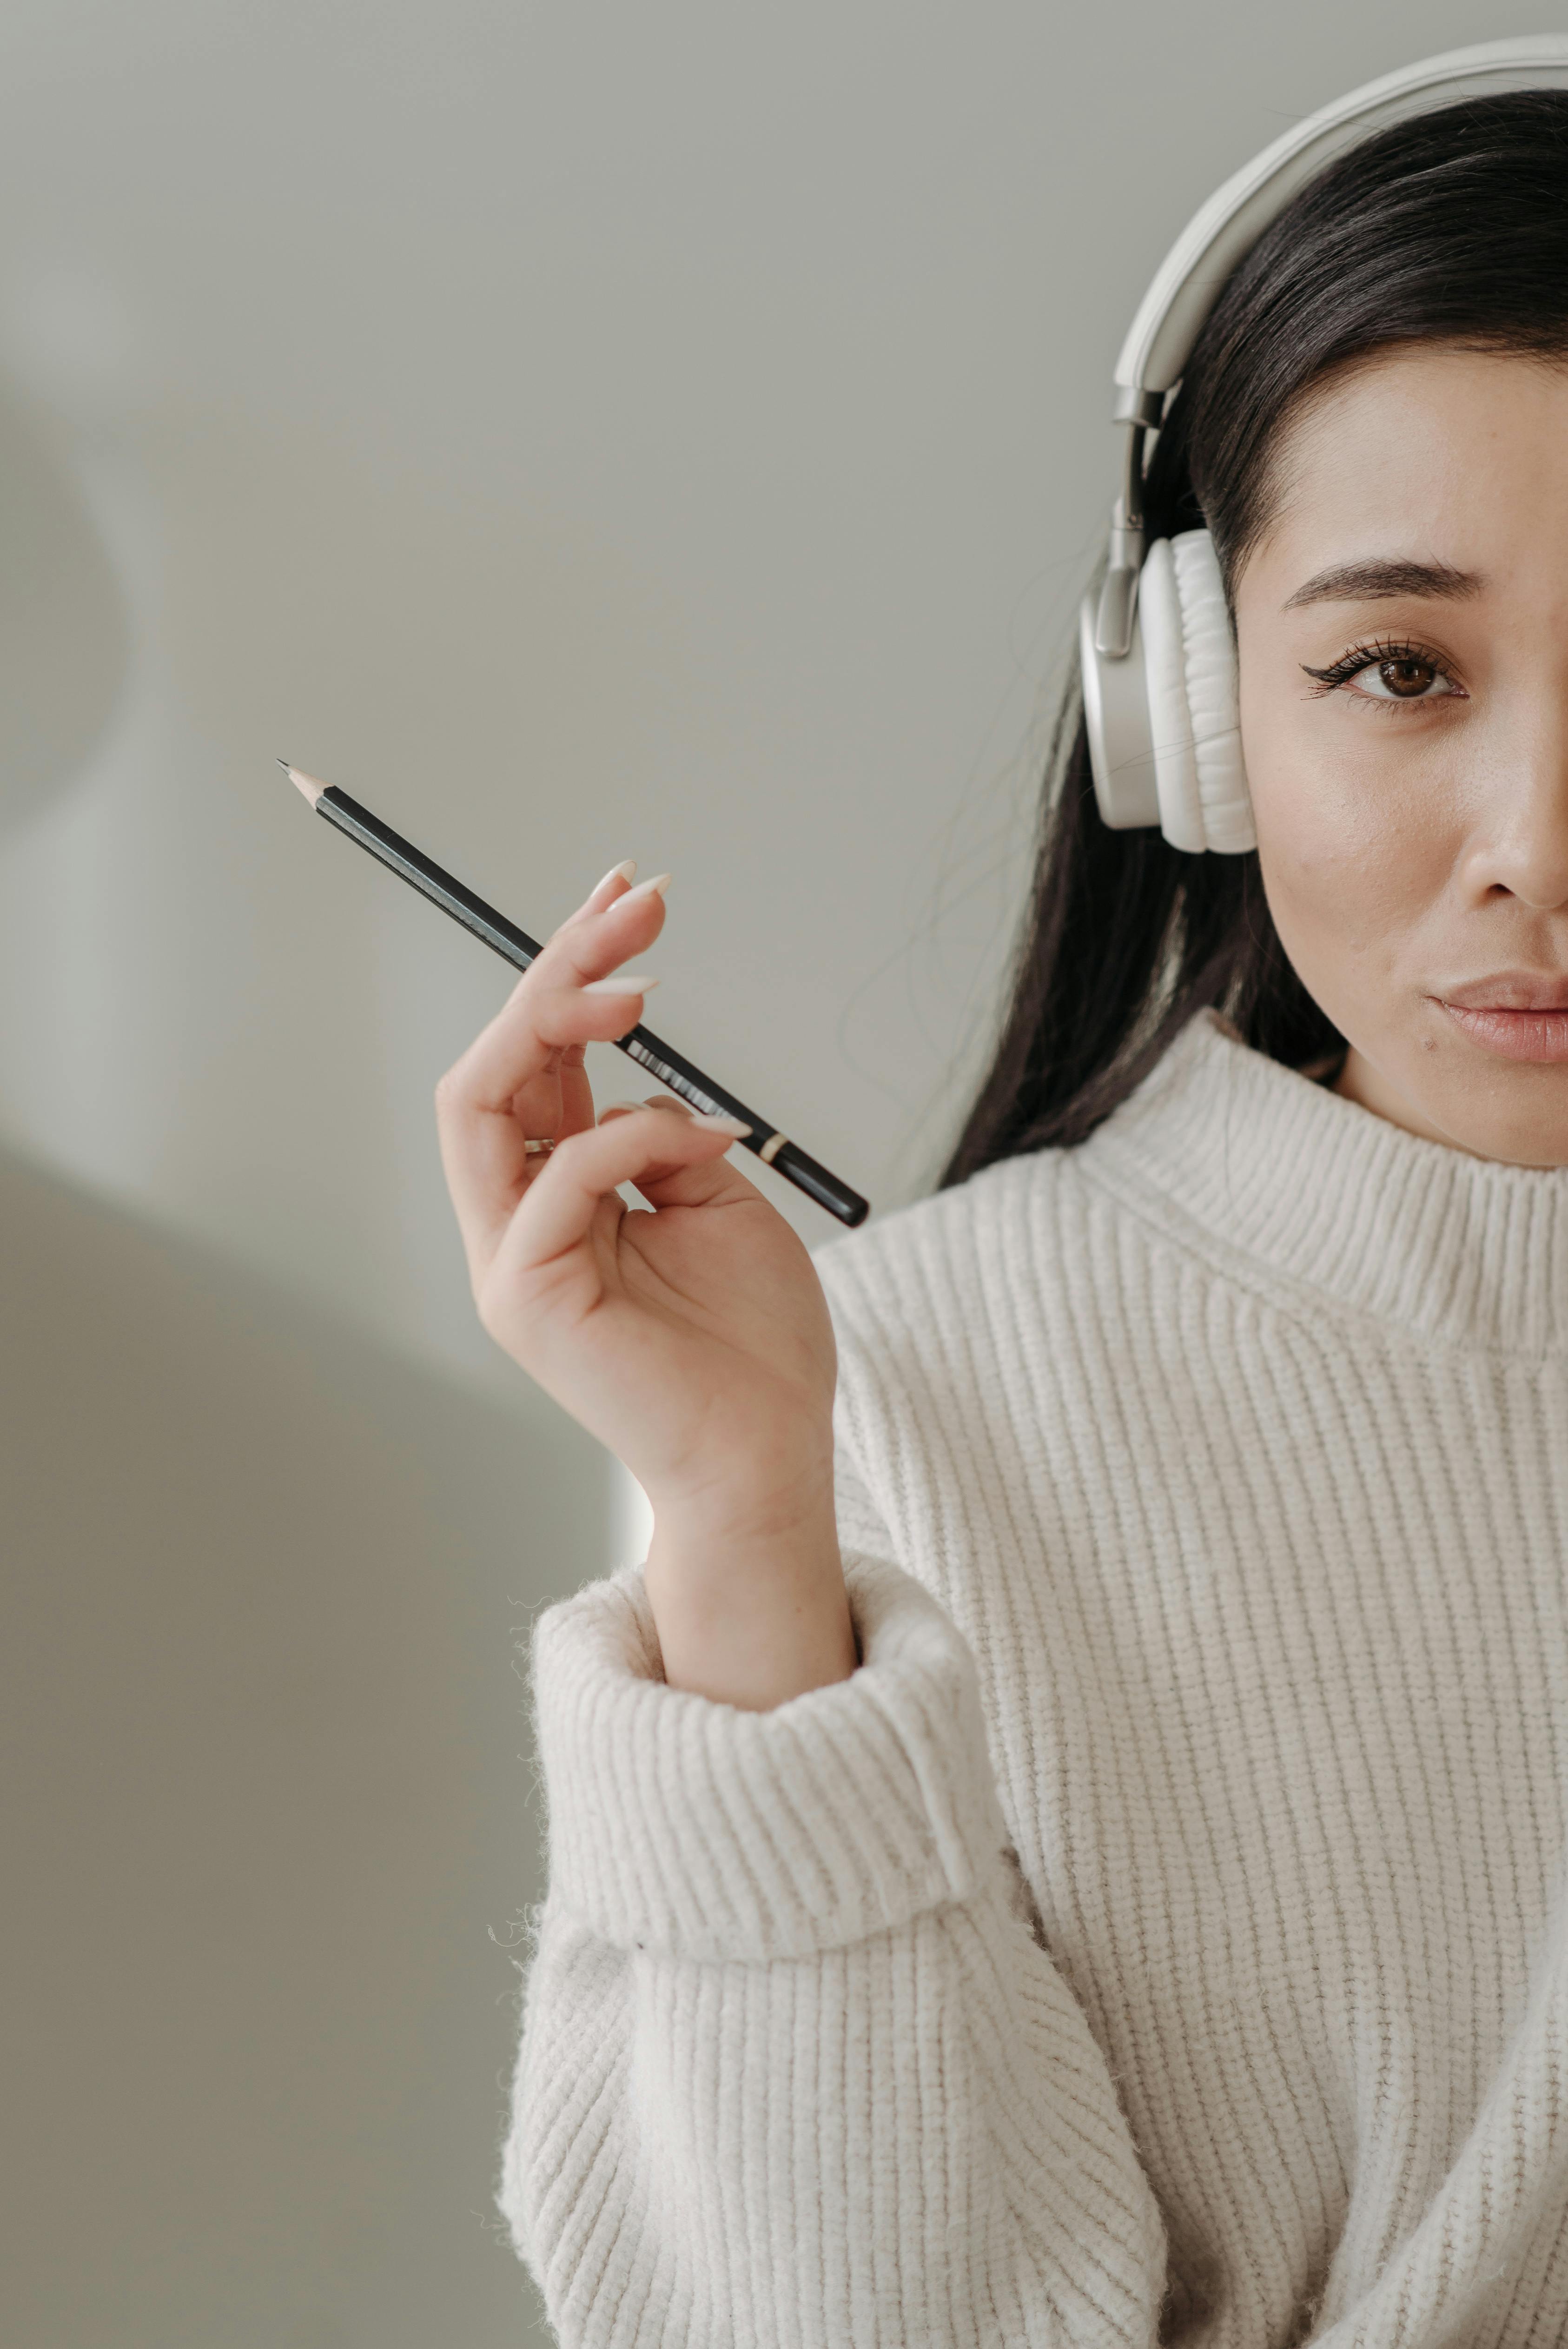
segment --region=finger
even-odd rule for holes
[[[559,1122],[553,1130],[558,1139],[593,1125],[594,1114],[592,1087],[584,1067],[585,1047],[569,1047],[562,1052],[559,1075],[561,1111]]]
[[[560,1006],[547,1015],[542,999],[590,987],[603,995],[599,982],[658,934],[665,916],[661,887],[670,876],[658,875],[654,882],[628,891],[596,916],[573,920],[543,948],[500,1009],[443,1080],[446,1099],[498,1110],[511,1101],[525,1083],[543,1071],[550,1048],[595,1040],[613,1040],[637,1022],[634,1009],[619,1018],[613,1010],[584,1024],[565,1019]],[[647,992],[652,982],[633,976],[609,993],[614,998]],[[602,890],[617,879],[613,872],[598,887]]]
[[[592,1124],[592,1102],[581,1067],[582,1048],[588,1040],[611,1040],[636,1023],[642,993],[593,996],[580,988],[538,991],[530,1000],[515,997],[444,1079],[437,1092],[438,1132],[444,1169],[473,1277],[487,1260],[538,1165],[524,1150],[528,1138],[554,1138],[562,1130],[568,1103],[563,1072],[569,1054],[579,1063],[569,1074],[578,1126]]]
[[[523,1086],[544,1071],[552,1052],[596,1040],[612,1041],[636,1023],[641,999],[659,982],[646,974],[629,974],[609,985],[552,984],[541,965],[535,965],[442,1081],[446,1107],[475,1111],[508,1112]]]
[[[559,1140],[593,1124],[593,1093],[584,1069],[585,1043],[552,1047],[540,1070],[520,1087],[507,1106],[521,1134]],[[646,975],[628,974],[623,978],[595,983],[579,990],[561,990],[564,999],[557,1006],[543,1003],[539,1021],[552,1033],[592,1022],[593,1032],[587,1040],[611,1041],[626,1034],[641,1019],[644,998],[658,982]],[[573,1008],[588,998],[588,1012]]]
[[[602,910],[625,892],[635,879],[636,863],[634,859],[626,859],[614,866],[604,874],[590,894],[580,912],[584,914]]]
[[[497,1253],[496,1265],[515,1271],[537,1269],[568,1254],[587,1237],[599,1204],[623,1184],[633,1183],[642,1191],[684,1177],[695,1181],[700,1195],[716,1196],[738,1177],[721,1164],[726,1150],[748,1130],[732,1119],[672,1115],[643,1108],[571,1138],[555,1150],[514,1216]]]
[[[583,1067],[583,1048],[592,1040],[613,1041],[635,1025],[652,980],[630,973],[606,992],[594,983],[662,927],[667,874],[632,888],[624,864],[603,875],[578,916],[544,948],[500,1011],[441,1081],[437,1096],[441,1153],[470,1268],[477,1274],[537,1168],[522,1150],[524,1137],[555,1138],[592,1123],[592,1098]]]
[[[652,1164],[635,1180],[637,1188],[654,1207],[714,1204],[720,1198],[762,1200],[764,1195],[727,1155],[717,1160],[707,1159],[695,1165],[673,1163],[666,1170]],[[643,1109],[663,1111],[696,1123],[702,1123],[686,1102],[665,1093],[639,1102],[607,1104],[599,1115],[601,1124],[614,1116],[632,1114]],[[727,1129],[733,1128],[735,1140],[744,1140],[754,1129],[738,1121],[722,1121]]]
[[[592,901],[558,928],[545,945],[534,967],[552,984],[583,984],[609,974],[628,958],[646,953],[662,931],[666,911],[665,894],[671,877],[665,873],[609,896],[608,902],[596,905]]]

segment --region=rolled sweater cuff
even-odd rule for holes
[[[850,1556],[844,1571],[862,1663],[847,1680],[804,1693],[765,1713],[745,1711],[665,1685],[640,1567],[593,1584],[538,1617],[531,1640],[534,1721],[548,1807],[551,1894],[614,1945],[695,1959],[747,1961],[812,1955],[900,1926],[927,1909],[968,1897],[1007,1837],[995,1791],[973,1656],[944,1610],[913,1578],[883,1560]]]

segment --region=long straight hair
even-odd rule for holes
[[[1419,342],[1562,359],[1568,356],[1568,92],[1542,90],[1458,102],[1388,129],[1351,150],[1298,194],[1237,266],[1204,325],[1152,449],[1144,501],[1150,539],[1207,525],[1233,607],[1235,578],[1276,511],[1275,460],[1287,427],[1328,381],[1381,351]],[[1205,1006],[1219,1009],[1253,1048],[1295,1069],[1343,1050],[1345,1040],[1305,988],[1283,950],[1266,900],[1257,855],[1180,852],[1156,828],[1112,832],[1099,818],[1077,688],[1064,704],[1047,766],[1037,870],[1000,1041],[942,1181],[948,1185],[1012,1154],[1080,1143],[1142,1081],[1182,1028]]]

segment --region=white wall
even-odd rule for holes
[[[497,5],[494,0],[9,0],[0,32],[0,1133],[25,1153],[436,1375],[530,1417],[471,1320],[430,1134],[430,1085],[505,988],[500,966],[309,816],[272,764],[279,751],[357,792],[530,926],[548,927],[620,856],[676,871],[655,1026],[886,1208],[927,1179],[978,1058],[1022,881],[1043,718],[1115,472],[1105,398],[1115,346],[1148,275],[1190,211],[1240,160],[1326,97],[1417,55],[1539,25],[1542,11],[1498,0],[1321,0],[1309,11],[1232,0],[1069,9],[1047,0],[682,0]],[[527,1469],[596,1541],[604,1495],[589,1454]],[[400,2349],[389,2321],[345,2318],[335,2338]],[[830,1226],[787,1195],[803,1232]]]

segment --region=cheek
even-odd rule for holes
[[[1266,894],[1285,948],[1312,991],[1324,957],[1394,959],[1400,943],[1441,892],[1447,856],[1439,828],[1420,821],[1408,761],[1387,757],[1398,746],[1377,740],[1380,730],[1398,721],[1320,701],[1294,691],[1249,690],[1243,670],[1241,709],[1243,750]]]

